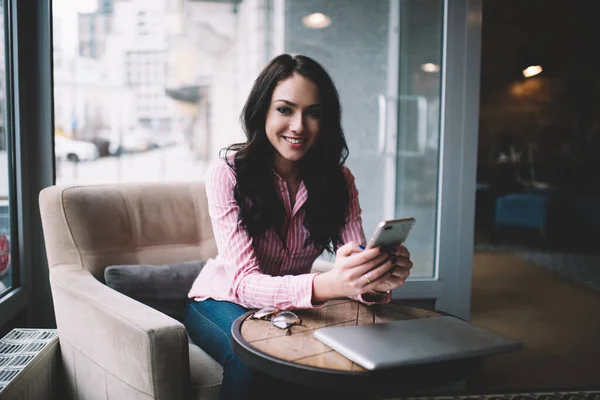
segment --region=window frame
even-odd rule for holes
[[[5,106],[3,110],[3,116],[5,124],[8,182],[8,195],[11,238],[10,243],[11,277],[10,288],[0,298],[0,326],[4,325],[25,308],[26,304],[26,293],[24,287],[24,276],[21,272],[19,260],[19,244],[18,225],[16,207],[15,157],[14,122],[14,106],[15,102],[14,89],[11,83],[14,81],[12,68],[13,64],[13,48],[12,33],[13,29],[12,20],[12,5],[10,1],[3,1],[4,36],[5,52]]]
[[[4,5],[6,78],[6,130],[9,149],[8,165],[9,177],[9,204],[11,227],[11,251],[13,286],[0,300],[0,327],[7,325],[19,314],[26,312],[27,327],[56,327],[48,277],[49,276],[39,210],[38,196],[41,189],[53,185],[55,181],[54,154],[52,26],[51,0],[20,1],[16,0],[2,0]]]

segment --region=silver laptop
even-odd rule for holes
[[[521,347],[521,343],[478,327],[455,317],[445,316],[429,318],[397,321],[380,324],[322,328],[315,331],[314,336],[329,347],[368,370],[373,370],[412,365],[495,354],[516,350]]]

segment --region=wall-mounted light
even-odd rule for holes
[[[527,78],[537,75],[543,71],[542,67],[538,65],[534,66],[530,66],[526,68],[522,71],[523,75]]]
[[[421,69],[423,72],[432,73],[436,73],[440,71],[440,66],[436,64],[432,63],[425,63],[421,65]]]
[[[322,13],[313,13],[303,17],[302,21],[305,26],[312,29],[321,29],[326,27],[331,24],[331,19],[326,15]]]

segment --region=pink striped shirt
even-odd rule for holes
[[[271,229],[267,231],[264,238],[252,238],[238,220],[239,210],[233,191],[236,181],[235,173],[224,160],[220,160],[208,169],[205,182],[210,215],[218,252],[217,258],[209,260],[193,284],[188,296],[200,301],[208,298],[229,301],[248,308],[258,308],[273,306],[283,310],[297,308],[315,308],[323,305],[312,303],[313,278],[318,274],[310,273],[313,262],[321,253],[313,246],[303,246],[310,233],[303,225],[304,215],[303,205],[309,193],[302,182],[299,187],[293,209],[287,185],[284,180],[274,172],[277,192],[285,208],[288,219],[286,238],[286,243],[289,251],[285,250],[277,234]],[[343,244],[353,241],[358,244],[366,245],[362,226],[361,211],[353,175],[348,168],[344,166],[344,172],[350,188],[350,200],[347,222],[341,233],[341,240]],[[390,299],[389,294],[382,301],[387,303]],[[356,300],[371,304],[357,296]]]

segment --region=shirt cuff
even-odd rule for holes
[[[314,279],[318,273],[313,273],[309,274],[305,274],[294,277],[294,282],[293,293],[296,293],[294,304],[295,307],[301,309],[306,309],[319,308],[323,307],[326,303],[321,303],[313,304],[312,300],[313,294],[313,283]]]

